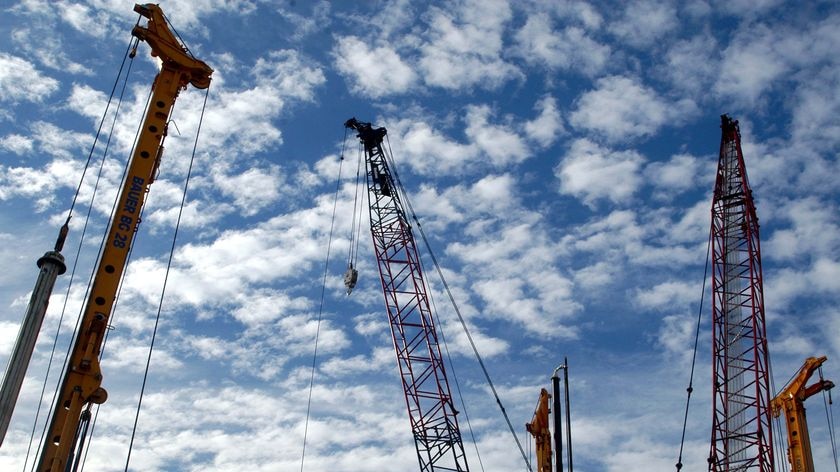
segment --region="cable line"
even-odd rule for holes
[[[199,138],[209,94],[209,86],[205,91],[205,95],[188,168],[181,200],[169,254],[158,306],[143,377],[143,379],[139,396],[126,459],[125,470],[127,472],[129,465],[137,428],[141,406],[145,391],[153,351],[160,320],[168,279],[170,272],[179,232],[180,224],[184,209]]]
[[[450,368],[464,415],[473,445],[474,446],[480,469],[484,471],[483,463],[472,426],[470,421],[467,407],[460,387],[460,383],[457,376],[452,358],[440,319],[434,298],[433,291],[429,289],[429,296],[433,309],[433,314],[437,324],[440,328],[439,332]],[[426,270],[420,259],[421,270],[425,272]]]
[[[137,39],[132,37],[129,42],[101,119],[85,164],[82,175],[74,193],[65,226],[67,227],[71,218],[86,174],[90,166],[94,152],[118,84],[127,60],[131,59],[128,64],[116,109],[100,164],[77,248],[56,330],[39,398],[43,399],[56,351],[59,337],[69,301],[71,291],[78,266],[79,258],[87,230],[102,174],[105,160],[108,154],[111,140],[124,96],[129,76],[132,68],[134,56],[130,53],[137,44]],[[39,400],[23,466],[25,472],[32,449],[35,433],[41,410],[42,402]],[[57,385],[47,414],[51,413],[56,394],[59,386]],[[41,437],[45,434],[47,426],[45,422]],[[69,353],[70,346],[65,357],[65,364]],[[33,462],[31,470],[35,469],[35,462]],[[80,311],[77,325],[81,315]]]
[[[312,395],[314,386],[314,378],[316,369],[320,327],[322,319],[326,287],[331,249],[332,239],[336,213],[338,198],[341,185],[341,178],[344,156],[343,149],[340,157],[338,175],[335,192],[333,209],[328,239],[326,259],[325,261],[321,292],[320,301],[316,326],[316,333],[314,343],[314,350],[310,378],[306,412],[300,470],[303,472],[304,468],[309,419],[310,420]],[[346,139],[346,130],[345,132],[345,141]]]
[[[677,471],[679,472],[683,466],[682,462],[689,410],[690,402],[693,391],[693,378],[695,370],[699,340],[699,336],[705,295],[705,289],[708,274],[712,236],[712,232],[710,228],[706,254],[700,302],[698,310],[691,366],[689,384],[686,390],[687,396],[680,445],[678,460],[675,466]]]
[[[835,472],[840,472],[840,468],[838,465],[838,460],[834,424],[833,407],[833,403],[831,395],[831,389],[824,390],[822,391],[828,427]],[[820,380],[822,383],[823,379],[822,365],[819,369]]]
[[[412,218],[416,224],[422,239],[432,261],[438,275],[451,303],[466,336],[499,408],[516,443],[528,470],[531,471],[531,465],[519,439],[515,432],[509,417],[503,405],[493,382],[472,337],[472,336],[456,302],[428,239],[404,189],[393,161],[393,154],[391,150],[390,141],[386,134],[385,136],[388,146],[388,153],[385,157],[389,159],[390,163],[398,189],[404,199]]]

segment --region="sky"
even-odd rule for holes
[[[720,140],[720,114],[739,119],[744,156],[760,222],[767,328],[775,389],[780,389],[809,356],[827,355],[825,378],[840,380],[840,163],[840,6],[833,1],[729,0],[594,2],[543,0],[368,1],[167,0],[160,5],[192,53],[215,70],[202,122],[203,91],[190,88],[178,97],[158,177],[150,190],[101,363],[108,400],[99,410],[86,461],[88,470],[124,470],[155,318],[199,121],[201,128],[129,463],[132,471],[409,471],[418,469],[370,238],[362,231],[357,288],[348,297],[342,284],[351,238],[358,142],[342,125],[350,117],[385,127],[398,173],[524,449],[534,457],[524,426],[556,367],[568,358],[574,461],[577,472],[676,470],[697,318],[700,330],[682,471],[706,471],[711,435],[711,313],[703,287],[713,185]],[[59,278],[0,458],[0,470],[24,470],[31,433],[44,427],[44,412],[35,417],[40,398],[47,409],[156,68],[146,43],[137,48],[114,129],[115,97],[94,151],[90,150],[116,80],[137,18],[130,1],[23,1],[0,5],[0,368],[5,368],[37,274],[36,260],[52,247],[84,173],[64,254],[71,269]],[[452,360],[448,373],[461,390],[461,427],[471,471],[527,470],[425,250],[427,280]],[[833,466],[825,401],[818,395],[807,402],[817,471]],[[303,441],[318,318],[320,327],[305,452]],[[58,352],[46,376],[54,342]]]

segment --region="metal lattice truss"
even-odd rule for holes
[[[414,238],[399,195],[399,190],[391,173],[381,143],[386,132],[384,128],[372,129],[369,123],[361,123],[351,120],[346,125],[357,130],[365,150],[370,211],[371,230],[397,359],[421,471],[468,471],[463,445],[436,331]]]
[[[738,122],[723,114],[721,147],[712,207],[713,307],[713,421],[709,470],[715,472],[754,471],[773,472],[774,466],[771,427],[768,359],[758,221],[741,150]]]

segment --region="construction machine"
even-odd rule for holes
[[[146,26],[136,25],[131,34],[139,41],[145,41],[151,48],[151,55],[160,59],[160,70],[153,83],[151,96],[136,146],[128,164],[126,173],[119,192],[119,199],[110,220],[107,235],[84,307],[82,316],[44,439],[37,471],[43,472],[64,472],[71,465],[74,445],[81,445],[86,434],[92,405],[106,402],[107,394],[102,385],[103,378],[99,357],[117,293],[150,184],[154,181],[163,151],[163,141],[166,136],[170,113],[180,91],[191,85],[199,89],[209,88],[213,71],[208,65],[194,57],[172,32],[160,7],[154,4],[138,5],[133,10],[149,20]]]
[[[806,386],[809,379],[828,358],[825,356],[807,358],[797,374],[781,392],[771,400],[771,408],[773,416],[777,418],[784,412],[788,443],[787,454],[792,472],[814,472],[814,466],[804,404],[805,400],[818,393],[832,389],[835,385],[832,381],[821,378],[814,384]]]

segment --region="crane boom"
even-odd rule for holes
[[[212,69],[203,62],[194,58],[178,41],[167,25],[166,20],[159,6],[152,4],[138,5],[133,10],[148,19],[148,26],[135,25],[132,35],[148,43],[152,49],[151,53],[162,60],[161,69],[154,81],[152,94],[134,152],[130,160],[115,211],[111,219],[106,241],[102,250],[70,356],[44,440],[38,468],[40,472],[64,472],[70,460],[81,422],[83,407],[106,402],[107,394],[102,387],[102,375],[99,363],[99,356],[120,281],[125,268],[130,245],[139,222],[139,217],[148,189],[154,178],[162,153],[170,113],[179,92],[189,84],[202,89],[209,87]]]
[[[772,416],[777,417],[784,411],[787,426],[788,446],[787,453],[792,472],[814,472],[815,468],[811,451],[810,439],[807,424],[804,403],[806,399],[822,391],[830,390],[835,384],[829,380],[821,379],[810,386],[806,386],[808,380],[821,365],[828,359],[825,355],[818,358],[808,357],[797,374],[784,390],[771,400]]]
[[[549,402],[551,395],[543,388],[540,392],[538,403],[531,422],[526,424],[526,430],[534,437],[536,454],[537,472],[552,472],[552,438],[549,426],[549,417],[550,411]],[[555,411],[555,416],[560,412]],[[559,430],[554,432],[559,435]]]
[[[771,424],[768,358],[758,220],[742,152],[738,122],[723,114],[721,120],[722,133],[718,166],[712,206],[712,295],[713,415],[711,448],[708,461],[710,472],[773,472],[774,465]]]
[[[421,471],[468,471],[457,415],[448,382],[415,242],[400,196],[398,187],[389,167],[382,143],[387,132],[385,128],[373,128],[370,123],[362,123],[351,117],[344,126],[355,130],[364,148],[365,155],[371,230],[399,370],[401,377]]]

